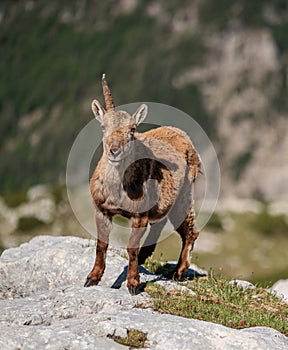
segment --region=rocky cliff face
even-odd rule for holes
[[[127,349],[127,347],[114,342],[111,338],[118,336],[125,337],[130,329],[137,330],[146,334],[147,339],[145,343],[147,349],[222,349],[287,349],[288,343],[287,337],[270,328],[259,327],[241,330],[235,330],[212,323],[157,313],[149,308],[149,297],[144,293],[134,297],[130,296],[123,282],[127,261],[114,251],[108,251],[106,272],[102,281],[97,287],[83,288],[83,283],[94,259],[95,247],[91,241],[74,237],[54,237],[40,236],[19,247],[6,250],[0,258],[0,323],[1,327],[0,342],[1,349],[102,349]],[[161,280],[161,276],[153,275],[142,268],[141,273],[141,281],[154,280]]]
[[[270,30],[266,29],[248,29],[241,27],[224,33],[214,33],[205,40],[208,50],[208,54],[201,66],[191,67],[175,80],[175,84],[180,87],[190,84],[195,84],[199,86],[205,107],[217,120],[217,129],[219,140],[218,149],[221,154],[220,160],[222,170],[223,194],[227,196],[231,192],[238,197],[250,197],[257,194],[269,201],[287,198],[287,187],[283,181],[288,170],[288,154],[283,150],[288,149],[288,133],[287,114],[276,110],[273,102],[281,92],[281,63],[276,44]]]

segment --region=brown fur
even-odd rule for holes
[[[160,127],[141,134],[135,132],[135,128],[147,113],[147,107],[143,104],[132,117],[126,112],[113,110],[105,111],[98,101],[94,100],[91,106],[96,117],[100,122],[104,130],[103,143],[104,152],[94,172],[90,182],[90,189],[95,207],[95,215],[97,230],[97,244],[95,264],[86,281],[85,286],[98,284],[104,272],[106,255],[112,223],[112,218],[116,213],[131,219],[131,234],[127,249],[129,257],[127,280],[127,285],[131,294],[135,294],[139,285],[138,263],[143,263],[148,256],[152,254],[156,242],[165,223],[169,218],[182,238],[182,249],[177,266],[174,272],[174,277],[181,278],[182,273],[189,268],[189,257],[198,234],[195,226],[192,193],[192,184],[197,177],[200,167],[200,159],[189,138],[183,131],[172,127]],[[139,248],[140,241],[150,221],[151,229],[141,250]],[[185,208],[189,209],[184,221],[178,225],[177,220]]]

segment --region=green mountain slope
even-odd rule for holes
[[[287,1],[232,1],[222,0],[216,3],[211,0],[193,2],[120,0],[116,1],[47,1],[3,1],[0,6],[0,49],[1,53],[0,74],[0,192],[22,189],[36,183],[64,181],[67,156],[75,136],[92,117],[90,110],[90,100],[101,97],[100,80],[102,72],[107,73],[117,105],[138,101],[152,101],[169,104],[186,112],[195,118],[217,144],[223,167],[231,179],[230,183],[241,180],[247,167],[253,167],[254,156],[257,152],[258,139],[247,142],[247,148],[234,151],[228,157],[225,152],[225,143],[230,134],[230,129],[222,125],[223,107],[209,108],[211,96],[206,93],[207,84],[215,84],[216,91],[224,91],[216,72],[190,79],[189,73],[209,68],[211,60],[218,61],[222,59],[222,50],[210,42],[217,40],[225,47],[225,38],[234,33],[259,33],[263,30],[268,31],[276,51],[276,68],[265,71],[257,86],[252,86],[268,97],[265,106],[267,117],[258,109],[229,114],[229,121],[233,116],[234,124],[248,118],[251,122],[271,123],[271,119],[287,115],[287,32],[288,26]],[[249,75],[254,66],[248,65],[247,79],[243,78],[221,95],[226,102],[235,92],[239,93],[251,85]],[[249,186],[248,194],[259,189]],[[231,63],[237,66],[237,59]]]

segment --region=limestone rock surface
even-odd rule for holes
[[[125,285],[125,276],[127,268],[127,260],[111,249],[108,253],[106,270],[102,280],[98,286],[87,288],[82,287],[94,261],[95,249],[95,242],[75,237],[56,237],[40,236],[18,247],[5,250],[0,258],[0,349],[76,349],[129,349],[117,343],[108,336],[126,336],[129,329],[137,329],[147,334],[146,349],[180,349],[208,349],[236,349],[274,349],[283,350],[288,348],[288,338],[273,329],[262,327],[238,330],[207,322],[158,313],[149,308],[150,302],[148,295],[144,292],[134,297],[130,296]],[[141,268],[141,282],[164,280],[161,276],[154,275]]]

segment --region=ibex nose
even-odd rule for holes
[[[114,146],[110,148],[110,152],[112,156],[116,157],[121,151],[121,149],[115,146]]]

